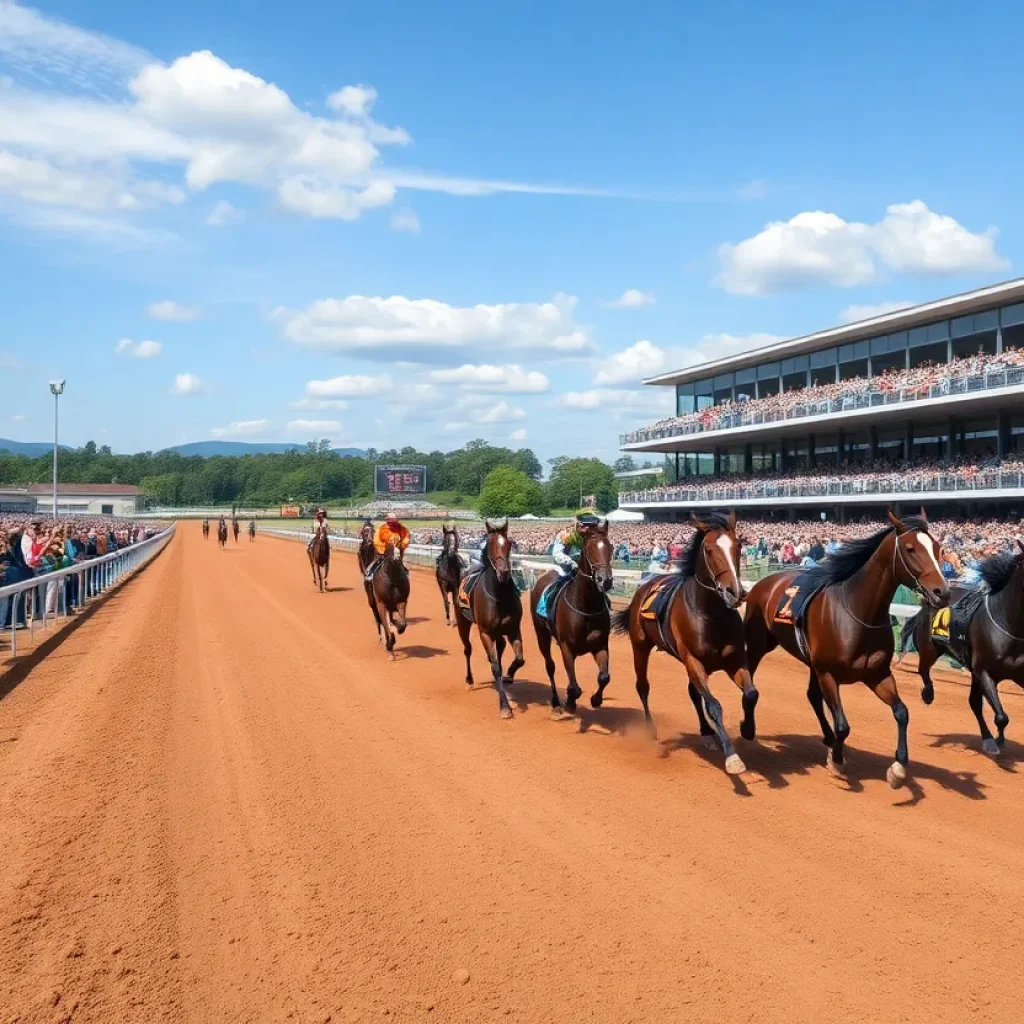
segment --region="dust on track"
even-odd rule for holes
[[[336,551],[327,595],[315,592],[301,545],[262,537],[221,551],[187,523],[167,550],[0,700],[0,1022],[138,1022],[415,1021],[818,1021],[822,1017],[914,1022],[1017,1021],[1024,850],[1019,742],[1000,765],[980,755],[962,679],[939,681],[935,706],[921,706],[916,677],[897,675],[911,710],[911,785],[894,794],[883,779],[896,739],[891,714],[863,687],[843,691],[852,730],[847,784],[828,776],[800,665],[773,654],[760,671],[759,741],[739,748],[750,771],[734,781],[701,745],[678,666],[661,655],[652,660],[652,705],[667,756],[657,757],[643,737],[627,645],[614,640],[607,704],[570,722],[551,721],[540,655],[528,634],[526,667],[511,691],[516,719],[501,723],[490,687],[465,688],[458,635],[444,626],[440,597],[429,573],[414,574],[409,627],[392,665],[378,646],[353,556]],[[739,693],[715,677],[732,729],[739,720]],[[1024,728],[1024,700],[1006,686],[1012,736]],[[581,661],[581,686],[592,693],[595,671]],[[487,669],[477,644],[477,677]]]

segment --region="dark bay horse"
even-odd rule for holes
[[[364,577],[369,567],[376,557],[376,551],[374,545],[374,528],[371,522],[365,522],[362,527],[360,533],[360,540],[357,552],[357,557],[360,573]],[[365,588],[369,597],[369,582],[364,579]]]
[[[744,596],[739,574],[739,549],[735,513],[708,512],[693,518],[695,530],[678,575],[658,576],[640,585],[627,608],[614,614],[614,632],[628,634],[632,645],[637,688],[644,710],[645,718],[653,736],[655,732],[648,704],[648,662],[653,649],[663,649],[683,664],[688,678],[688,692],[698,715],[702,736],[715,738],[725,757],[725,771],[736,776],[747,769],[735,750],[723,722],[721,704],[709,689],[708,678],[714,671],[724,671],[741,690],[744,715],[740,733],[750,741],[756,734],[754,713],[758,698],[747,663],[742,620],[737,610]],[[651,593],[664,586],[676,586],[660,622],[644,613]]]
[[[228,536],[228,529],[225,520],[220,520],[218,527],[218,540],[222,549],[226,547]]]
[[[392,625],[399,636],[403,634],[407,626],[406,614],[410,588],[410,579],[399,548],[392,542],[387,548],[368,586],[367,595],[376,622],[379,638],[387,651],[390,660],[394,660],[396,636],[391,630]]]
[[[318,530],[308,549],[308,556],[310,561],[314,586],[318,587],[321,592],[325,591],[328,579],[330,563],[330,545],[329,538],[325,530]]]
[[[583,543],[578,572],[559,592],[554,612],[554,636],[548,616],[538,616],[537,607],[543,593],[559,576],[553,569],[540,576],[531,591],[531,616],[551,687],[552,716],[563,717],[555,680],[555,664],[551,656],[552,639],[558,644],[568,680],[564,710],[571,715],[582,692],[576,680],[575,661],[581,655],[592,654],[598,669],[598,688],[591,698],[592,707],[599,708],[603,702],[603,693],[610,680],[608,647],[611,617],[607,594],[613,584],[612,560],[613,549],[608,537],[608,525],[606,521],[597,526],[578,527]]]
[[[444,602],[446,625],[450,626],[454,624],[451,615],[451,610],[458,616],[458,588],[463,575],[463,566],[459,551],[459,534],[456,526],[449,528],[442,524],[443,536],[442,550],[437,559],[435,574],[438,586]]]
[[[240,529],[238,520],[233,518],[232,523],[232,528],[234,540],[237,545],[239,538],[239,533]]]
[[[202,523],[202,531],[204,540],[208,540],[209,536],[210,528],[209,519],[204,519]]]
[[[471,665],[472,646],[470,637],[472,625],[476,624],[481,642],[490,663],[494,684],[498,691],[500,716],[506,719],[513,718],[505,687],[513,682],[515,674],[524,664],[521,630],[522,602],[511,571],[511,545],[508,538],[508,520],[496,527],[485,521],[487,542],[483,557],[483,567],[474,575],[475,581],[470,592],[469,607],[471,618],[467,618],[460,606],[456,618],[466,660],[466,683],[471,686],[474,682]],[[514,655],[507,674],[503,674],[501,661],[507,642],[511,643]]]
[[[784,571],[761,579],[748,593],[745,617],[746,648],[751,670],[755,672],[765,654],[779,646],[809,666],[808,698],[821,727],[824,744],[829,748],[826,764],[834,776],[845,777],[844,745],[850,731],[838,688],[842,685],[862,681],[893,713],[898,733],[895,759],[885,776],[894,789],[906,782],[908,761],[907,732],[909,713],[898,692],[890,667],[895,647],[889,607],[900,583],[920,592],[928,605],[937,608],[949,603],[949,587],[939,568],[940,547],[931,534],[922,508],[920,515],[901,519],[889,512],[890,526],[866,538],[848,542],[813,569]],[[782,615],[794,597],[792,584],[801,573],[808,582],[825,587],[808,606],[804,627],[807,655],[803,653],[795,626]],[[835,729],[826,720],[822,703],[828,705]]]
[[[1018,541],[1019,551],[1005,551],[992,555],[983,562],[980,569],[982,578],[980,603],[972,616],[967,630],[969,663],[965,666],[972,675],[968,703],[978,722],[984,753],[997,757],[1005,741],[1005,730],[1009,722],[998,693],[998,683],[1007,678],[1024,688],[1024,544]],[[901,634],[901,648],[911,636],[919,655],[918,671],[924,682],[921,695],[926,705],[934,701],[934,689],[930,673],[939,656],[950,653],[949,645],[932,636],[931,612],[925,607],[905,624]],[[993,713],[998,737],[993,738],[984,718],[984,701],[988,702]],[[962,590],[953,605],[953,615],[958,603],[969,596]]]
[[[251,543],[255,541],[256,531],[256,525],[255,520],[250,520],[248,527],[248,531],[249,539]]]

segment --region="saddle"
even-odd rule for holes
[[[687,579],[681,573],[670,573],[655,579],[643,599],[639,611],[640,619],[657,624],[660,642],[657,646],[678,659],[678,653],[669,639],[671,632],[666,629],[669,611],[676,595]]]
[[[937,611],[930,617],[930,630],[932,640],[940,650],[946,650],[961,666],[970,667],[972,653],[969,636],[969,628],[975,614],[984,602],[985,594],[984,590],[976,590],[966,594],[952,605]]]
[[[457,595],[457,602],[459,610],[470,623],[474,622],[472,612],[472,593],[478,581],[482,575],[482,570],[478,570],[463,576],[460,580]]]
[[[809,650],[805,628],[807,612],[813,599],[827,586],[827,582],[818,573],[801,573],[795,577],[791,584],[785,589],[783,598],[776,609],[773,622],[793,626],[801,660],[809,664]]]
[[[551,582],[542,593],[537,606],[537,615],[546,622],[550,634],[557,639],[555,624],[558,597],[573,577],[560,575]]]

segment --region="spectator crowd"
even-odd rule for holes
[[[1024,350],[1009,348],[998,354],[979,354],[969,357],[955,357],[947,363],[926,363],[913,368],[891,369],[871,377],[856,377],[834,382],[787,390],[774,395],[724,402],[682,415],[670,417],[626,436],[627,443],[700,432],[721,430],[753,423],[772,422],[798,416],[820,415],[859,407],[865,403],[869,395],[879,395],[881,400],[890,401],[895,394],[903,401],[912,401],[953,392],[953,381],[1024,368]]]
[[[159,527],[153,524],[115,520],[109,517],[62,517],[55,522],[37,517],[0,513],[0,587],[28,581],[64,568],[69,568],[135,544],[159,531]],[[80,593],[80,582],[76,574],[52,581],[28,592],[32,597],[0,598],[0,629],[9,627],[13,619],[19,627],[24,626],[26,614],[41,614],[41,609],[32,602],[45,602],[46,614],[52,614],[59,608],[72,614],[87,595]]]

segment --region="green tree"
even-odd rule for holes
[[[550,479],[547,486],[549,501],[552,507],[578,507],[583,497],[595,495],[598,511],[606,512],[617,506],[617,492],[612,468],[599,460],[592,458],[574,458],[560,457],[549,461],[552,468]]]
[[[547,512],[543,491],[539,484],[520,470],[507,466],[494,468],[485,478],[480,498],[480,513],[486,517],[520,516],[528,513],[543,514]]]
[[[616,473],[627,472],[631,471],[637,468],[631,455],[624,455],[617,458],[613,464],[613,468]]]

